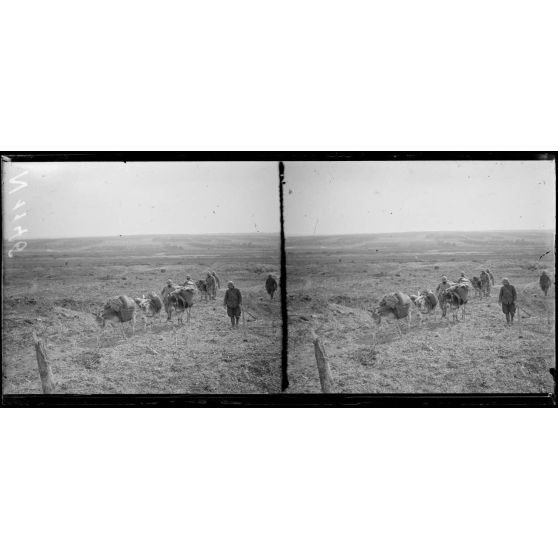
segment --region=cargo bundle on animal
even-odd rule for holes
[[[142,298],[136,298],[135,301],[141,313],[144,324],[144,330],[147,330],[147,323],[148,319],[152,320],[158,316],[161,316],[161,311],[163,307],[163,303],[161,297],[154,292],[150,292],[147,296],[143,294]]]
[[[418,310],[418,315],[419,325],[422,326],[423,316],[433,314],[438,304],[438,300],[435,295],[431,290],[424,289],[416,295],[410,295],[410,299]]]
[[[409,330],[411,323],[411,306],[412,302],[409,296],[401,292],[395,292],[386,295],[380,300],[379,305],[370,311],[372,317],[379,328],[381,328],[382,318],[395,320],[396,325],[400,336],[401,336],[401,329],[398,321],[405,318],[407,322],[407,329]]]
[[[458,312],[461,307],[462,313],[462,319],[465,320],[465,309],[469,296],[469,292],[472,287],[472,283],[467,278],[462,278],[456,283],[449,283],[449,287],[439,292],[438,298],[442,312],[442,317],[446,317],[448,307],[452,310],[453,321],[458,321]]]
[[[133,299],[125,295],[111,298],[107,301],[101,311],[93,314],[102,331],[101,336],[105,331],[106,326],[108,322],[114,327],[120,326],[120,330],[125,340],[126,338],[124,331],[123,324],[127,322],[131,322],[133,334],[135,331],[136,314],[138,310],[138,306]],[[99,335],[97,341],[99,343],[100,337]]]
[[[191,316],[190,312],[193,305],[196,292],[195,287],[189,286],[182,286],[179,287],[168,295],[167,302],[168,321],[171,321],[173,310],[177,315],[179,324],[183,326],[183,314],[186,313],[188,324]]]

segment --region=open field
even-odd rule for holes
[[[320,387],[310,330],[312,326],[323,340],[329,359],[336,391],[347,393],[509,393],[518,392],[547,393],[552,391],[552,379],[547,369],[555,366],[555,284],[546,299],[538,285],[540,271],[547,269],[554,283],[554,233],[532,231],[479,233],[409,233],[374,235],[287,237],[287,278],[289,325],[289,392],[320,392]],[[395,324],[383,322],[374,346],[372,341],[375,326],[368,311],[387,293],[397,291],[415,295],[420,288],[435,289],[443,274],[455,281],[463,270],[470,279],[484,268],[491,268],[496,280],[489,299],[469,299],[465,321],[456,323],[441,318],[439,307],[419,329],[417,310],[413,308],[413,319],[410,332],[402,322],[403,335],[400,339]],[[497,299],[502,277],[508,277],[517,290],[521,320],[508,329]]]
[[[279,235],[247,234],[243,235],[171,236],[147,236],[45,240],[30,240],[26,249],[9,260],[4,253],[3,328],[3,393],[41,393],[41,388],[32,336],[33,329],[44,338],[52,364],[57,393],[270,393],[279,391],[281,367],[281,314],[279,297],[271,302],[263,287],[268,273],[279,275]],[[164,309],[152,328],[144,332],[142,320],[138,320],[134,337],[129,324],[124,325],[128,339],[124,342],[119,331],[107,325],[107,332],[97,348],[98,327],[88,310],[98,310],[109,297],[124,294],[134,297],[153,291],[160,293],[168,277],[182,284],[187,273],[195,280],[204,277],[208,268],[216,271],[222,282],[216,301],[205,302],[197,300],[191,314],[191,322],[180,328],[167,324]],[[222,303],[227,280],[233,280],[242,293],[248,314],[245,329],[232,330]]]

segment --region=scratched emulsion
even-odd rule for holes
[[[288,370],[288,322],[287,299],[287,273],[285,243],[284,218],[284,189],[285,167],[283,162],[279,162],[278,168],[279,170],[279,201],[281,233],[281,277],[280,286],[281,304],[282,326],[282,348],[281,371],[281,391],[285,391],[289,387]]]

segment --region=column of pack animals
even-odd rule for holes
[[[194,282],[188,274],[183,284],[177,284],[170,278],[159,295],[154,291],[135,298],[125,295],[114,296],[108,299],[101,310],[94,312],[90,311],[93,315],[101,331],[97,339],[99,344],[101,336],[105,334],[107,323],[119,330],[124,339],[127,339],[124,329],[124,323],[130,323],[133,335],[135,331],[136,320],[140,317],[143,322],[145,331],[157,321],[163,322],[166,313],[166,323],[173,323],[172,318],[175,313],[177,317],[177,325],[182,326],[185,313],[187,324],[191,318],[191,310],[196,300],[208,301],[215,300],[222,282],[216,272],[211,270],[207,272],[206,277]],[[265,289],[272,301],[278,286],[277,280],[271,274],[266,278]]]
[[[418,323],[420,328],[428,315],[434,315],[438,305],[441,311],[441,319],[449,318],[447,310],[451,311],[453,321],[459,321],[459,314],[461,310],[461,319],[465,321],[467,304],[473,293],[475,298],[486,299],[491,298],[491,287],[495,286],[494,274],[488,269],[481,271],[480,276],[474,276],[471,281],[463,271],[457,281],[449,281],[447,277],[443,275],[441,281],[434,291],[427,289],[422,289],[415,295],[408,295],[402,292],[394,292],[384,295],[376,307],[369,310],[376,325],[380,328],[383,320],[394,320],[400,337],[402,329],[398,323],[402,320],[406,321],[408,331],[411,326],[413,308],[418,314]],[[517,300],[517,291],[507,278],[503,278],[499,293],[498,301],[506,318],[506,323],[512,326],[515,314],[521,311],[530,316],[524,309],[519,307]],[[547,297],[552,281],[547,271],[543,271],[539,279],[540,288]]]

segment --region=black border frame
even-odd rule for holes
[[[243,407],[478,407],[555,407],[557,403],[556,369],[549,369],[554,381],[554,393],[542,394],[525,393],[509,394],[297,394],[288,393],[268,394],[190,394],[178,395],[154,394],[150,395],[128,394],[102,395],[38,395],[32,394],[2,395],[0,406],[5,407],[188,407],[234,408]],[[9,161],[24,162],[151,161],[269,161],[277,162],[279,166],[281,238],[281,284],[283,327],[281,390],[288,388],[287,361],[287,345],[288,335],[286,315],[286,294],[287,286],[282,184],[284,175],[283,162],[296,161],[382,161],[515,160],[553,160],[556,174],[556,152],[512,151],[260,151],[33,151],[22,152],[14,151],[0,154],[2,164]]]

